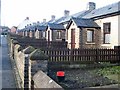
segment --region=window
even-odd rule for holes
[[[39,31],[39,38],[45,38],[46,36],[46,31]]]
[[[94,42],[94,30],[90,29],[88,29],[87,32],[87,42],[92,43],[90,42]]]
[[[34,37],[34,33],[36,32],[32,31],[32,37]]]
[[[57,31],[57,39],[61,39],[61,31]]]
[[[111,23],[103,23],[103,43],[106,44],[110,44],[110,35],[111,27]]]
[[[46,32],[44,31],[42,31],[42,37],[46,37]]]

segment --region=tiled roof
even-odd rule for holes
[[[101,8],[96,9],[92,11],[83,17],[84,18],[92,18],[100,16],[114,13],[119,12],[120,14],[120,0],[119,2],[109,5],[106,6]]]
[[[78,18],[72,18],[72,19],[76,24],[78,27],[91,28],[100,28],[100,26],[91,19]]]
[[[30,31],[30,26],[27,26],[23,29],[26,31]],[[21,29],[20,28],[20,30],[21,30]]]
[[[56,20],[51,20],[46,23],[55,23]]]
[[[26,18],[23,22],[18,25],[18,29],[22,29],[26,27],[24,26],[28,26],[26,25],[31,24],[31,21],[27,19]]]
[[[47,26],[48,23],[46,22],[42,22],[38,25],[45,26]]]
[[[52,23],[47,25],[51,28],[49,29],[56,30],[65,30],[64,26],[62,24],[58,24]]]
[[[29,30],[34,31],[36,27],[34,26],[36,25],[31,25],[30,27],[29,25]]]
[[[47,30],[47,26],[39,25],[37,25],[36,28],[40,31],[42,31]]]
[[[93,11],[87,10],[85,10],[72,15],[67,17],[64,16],[56,20],[57,21],[53,22],[58,24],[67,22],[72,18],[70,17],[81,18],[94,18],[95,17],[104,15],[113,13],[118,12],[120,13],[120,0],[119,2],[106,6],[101,8],[92,10]]]
[[[19,30],[18,28],[17,32],[20,32],[25,30],[23,29]]]
[[[81,18],[90,12],[89,10],[84,10],[86,11],[82,11],[78,13],[76,13],[70,16],[66,17],[65,16],[58,19],[53,23],[61,24],[59,23],[64,23],[70,21],[70,20],[72,17]]]
[[[72,17],[78,18],[82,18],[83,17],[92,11],[88,10],[85,10],[80,12],[79,12],[72,15]]]
[[[0,28],[7,30],[10,29],[9,27],[5,26],[0,26]]]
[[[54,23],[58,24],[66,22],[70,20],[71,18],[71,16],[65,17],[66,16],[62,17],[56,20]]]

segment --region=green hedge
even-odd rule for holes
[[[30,59],[33,60],[48,60],[48,56],[43,53],[45,52],[41,51],[41,49],[37,49],[30,54]]]
[[[24,50],[24,54],[28,54],[32,53],[35,49],[34,47],[30,46],[29,46]]]

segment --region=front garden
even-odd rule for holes
[[[120,84],[120,66],[116,66],[112,65],[109,63],[101,63],[103,64],[99,64],[97,68],[97,65],[93,66],[95,65],[89,65],[89,67],[87,63],[87,65],[84,64],[80,65],[80,67],[68,69],[69,68],[65,69],[61,69],[65,72],[65,80],[62,82],[58,82],[56,75],[56,72],[59,70],[50,70],[49,72],[49,76],[55,80],[57,82],[64,88],[66,89],[71,88],[75,88],[77,89],[89,87],[103,86],[105,85]]]

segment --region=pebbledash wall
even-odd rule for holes
[[[95,20],[95,21],[101,28],[101,35],[100,33],[101,37],[101,41],[100,44],[101,42],[101,47],[104,48],[108,47],[109,48],[114,48],[114,46],[120,46],[120,36],[119,38],[120,30],[120,23],[119,25],[120,22],[119,17],[120,19],[120,15],[116,15],[118,16],[113,16],[101,19]],[[104,44],[103,41],[103,23],[111,23],[111,27],[110,38],[110,44]]]

